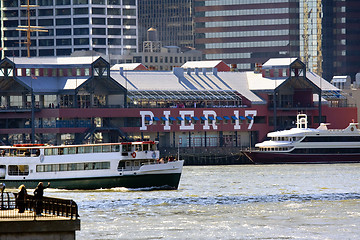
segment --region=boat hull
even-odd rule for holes
[[[169,190],[175,190],[178,188],[181,175],[181,173],[171,173],[169,174],[158,174],[136,175],[126,175],[118,176],[102,177],[80,178],[73,178],[61,179],[57,178],[51,179],[40,179],[32,180],[28,179],[18,180],[10,180],[0,179],[0,183],[1,182],[5,183],[6,188],[16,188],[23,184],[29,189],[35,188],[40,181],[45,183],[50,182],[51,184],[51,188],[66,189],[81,189],[85,190],[100,189],[114,188],[118,187],[133,188],[149,188]]]
[[[255,151],[244,151],[243,153],[253,162],[256,164],[280,164],[303,163],[360,163],[360,154],[328,154],[330,155],[324,154],[302,154],[280,153],[265,152]]]

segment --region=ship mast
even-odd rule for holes
[[[33,7],[37,7],[40,5],[30,5],[30,0],[27,0],[27,5],[21,5],[21,7],[26,7],[27,9],[27,26],[17,26],[19,27],[15,30],[22,31],[26,31],[27,33],[27,38],[26,42],[22,42],[22,44],[26,44],[27,48],[27,57],[30,57],[30,50],[31,42],[30,35],[31,37],[31,32],[48,32],[48,30],[42,29],[45,27],[35,26],[31,26],[30,21],[30,8]]]

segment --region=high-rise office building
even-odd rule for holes
[[[262,63],[272,57],[300,57],[310,70],[315,72],[329,80],[335,75],[351,75],[353,80],[356,73],[360,71],[360,62],[355,60],[360,56],[360,49],[358,43],[360,39],[360,33],[357,29],[360,24],[360,1],[355,0],[232,0],[195,0],[195,20],[196,48],[203,51],[206,59],[221,59],[230,64],[234,64],[240,70],[248,70],[253,69],[256,63]]]
[[[30,8],[30,26],[42,26],[48,32],[31,32],[31,43],[30,56],[54,56],[69,55],[73,52],[79,50],[93,50],[108,55],[120,55],[127,51],[136,52],[138,48],[137,33],[137,0],[30,0],[30,5],[37,5],[39,6]],[[27,50],[25,45],[23,44],[26,40],[26,32],[17,30],[19,26],[28,26],[27,9],[21,6],[27,4],[27,0],[1,0],[1,46],[4,47],[3,56],[27,56]]]
[[[193,10],[193,0],[138,0],[139,18],[139,42],[142,48],[142,42],[147,40],[147,30],[154,27],[157,31],[158,37],[158,41],[162,42],[163,47],[164,46],[194,47],[194,36],[193,19],[194,15]]]
[[[331,79],[333,75],[350,75],[352,80],[354,82],[356,73],[360,72],[360,64],[359,60],[360,54],[360,29],[359,31],[360,23],[360,0],[322,0],[323,12],[322,16],[323,22],[323,30],[322,34],[323,38],[322,44],[323,60],[323,77],[329,80]]]
[[[196,48],[203,51],[207,60],[218,59],[222,59],[229,64],[236,64],[239,70],[248,70],[253,69],[256,63],[262,63],[272,57],[294,57],[299,56],[299,22],[298,13],[299,5],[298,1],[287,0],[200,0],[195,0],[195,16]]]

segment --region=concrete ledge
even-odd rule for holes
[[[1,234],[8,233],[33,233],[38,232],[36,233],[43,232],[68,232],[73,231],[80,230],[80,219],[75,220],[47,220],[25,221],[0,221],[0,239],[3,239]]]

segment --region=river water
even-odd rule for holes
[[[224,166],[188,166],[184,167],[179,189],[175,191],[160,191],[132,190],[120,188],[108,190],[84,191],[70,191],[45,189],[46,196],[74,199],[78,203],[82,229],[75,234],[78,240],[109,239],[270,239],[360,239],[360,164],[322,164],[320,165],[246,165]]]

